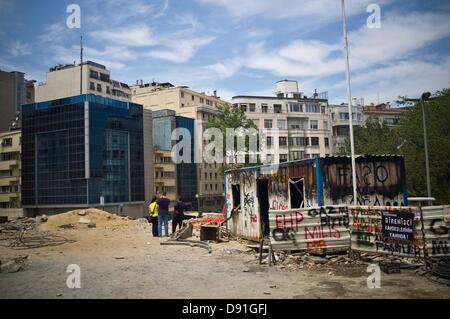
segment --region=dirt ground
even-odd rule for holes
[[[199,247],[181,246],[160,246],[161,239],[156,239],[151,236],[150,225],[142,221],[130,221],[129,223],[115,224],[109,227],[52,230],[53,234],[70,241],[60,246],[21,249],[0,246],[0,258],[2,262],[22,256],[28,256],[23,270],[15,273],[0,273],[0,298],[188,298],[192,299],[205,298],[219,298],[230,299],[253,298],[261,299],[270,298],[315,298],[450,298],[450,287],[436,283],[415,274],[413,270],[402,270],[402,274],[388,275],[382,273],[381,289],[368,289],[366,282],[368,274],[365,267],[357,267],[349,271],[331,273],[326,271],[313,271],[305,269],[291,270],[278,266],[258,265],[255,252],[237,242],[213,244],[211,254]],[[69,275],[66,271],[69,264],[78,264],[81,269],[81,289],[67,289],[66,282]]]

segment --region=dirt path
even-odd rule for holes
[[[28,264],[23,271],[15,273],[0,273],[0,298],[223,298],[227,299],[246,298],[450,298],[450,287],[432,282],[425,278],[415,275],[413,271],[404,271],[397,275],[382,275],[381,289],[368,289],[366,284],[367,274],[363,267],[350,275],[330,275],[326,272],[316,272],[307,270],[289,271],[277,267],[259,266],[253,253],[249,253],[246,247],[235,242],[213,245],[213,253],[209,255],[205,249],[186,246],[160,246],[160,240],[151,237],[149,225],[142,223],[134,223],[127,227],[119,227],[115,229],[99,229],[59,230],[58,234],[77,241],[59,246],[22,250],[0,247],[0,260],[6,260],[28,254]],[[68,274],[66,270],[69,264],[78,264],[81,268],[81,289],[69,289],[66,285]]]

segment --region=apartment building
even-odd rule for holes
[[[322,98],[316,93],[310,98],[304,95],[299,89],[297,81],[284,80],[276,83],[275,96],[246,96],[242,95],[233,97],[232,102],[235,107],[240,107],[245,110],[247,118],[253,121],[259,129],[278,129],[279,135],[279,150],[280,162],[284,162],[308,158],[314,158],[326,156],[332,154],[331,135],[331,118],[328,109],[328,99]],[[274,144],[273,137],[268,133],[266,137],[268,147]]]
[[[86,94],[91,94],[120,101],[128,102],[131,101],[131,92],[130,88],[127,84],[110,79],[111,72],[103,65],[88,60],[81,65],[72,64],[60,65],[50,68],[46,75],[46,82],[36,86],[35,91],[35,102],[40,102],[59,99],[74,96]]]
[[[199,93],[192,90],[187,87],[176,87],[169,83],[156,83],[156,82],[145,84],[139,81],[136,85],[131,87],[132,93],[132,102],[140,104],[153,111],[168,110],[174,111],[177,116],[195,120],[195,130],[193,130],[197,141],[202,141],[201,136],[204,130],[204,126],[208,119],[215,116],[217,106],[228,103],[220,99],[215,92],[210,95],[203,92]],[[196,200],[201,211],[218,211],[222,209],[223,205],[224,193],[223,177],[219,172],[220,164],[207,164],[203,162],[203,148],[198,145],[194,144],[195,156],[199,162],[196,166],[197,185],[196,188]],[[191,187],[195,183],[190,179],[177,179],[177,186],[182,188]]]
[[[348,109],[348,104],[343,103],[339,105],[329,105],[329,110],[331,119],[332,133],[332,142],[333,154],[337,155],[345,152],[347,145],[347,140],[350,135],[350,128],[349,121],[350,117]],[[352,106],[352,122],[354,127],[359,127],[364,125],[363,108],[364,101],[354,99]]]
[[[4,132],[0,133],[0,211],[4,209],[10,209],[21,208],[21,131],[19,130],[14,131]]]
[[[29,81],[25,79],[25,74],[17,71],[10,72],[0,71],[0,105],[1,109],[0,126],[0,132],[9,131],[14,120],[20,113],[22,105],[33,102],[34,100],[34,81]]]
[[[393,108],[391,107],[390,103],[384,103],[376,105],[372,104],[364,107],[363,110],[363,116],[364,122],[371,120],[375,120],[387,126],[392,128],[398,126],[400,119],[405,112],[409,109],[409,107]]]

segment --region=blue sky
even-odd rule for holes
[[[57,64],[79,62],[79,35],[84,35],[85,58],[104,64],[112,71],[112,78],[131,84],[139,79],[185,85],[199,91],[218,91],[221,96],[228,99],[235,95],[252,94],[271,95],[276,81],[284,78],[299,80],[301,91],[310,96],[316,88],[319,92],[327,91],[331,102],[340,103],[346,100],[340,1],[333,0],[148,0],[20,1],[0,0],[0,69],[19,70],[27,73],[27,78],[44,82],[47,69]],[[395,100],[399,95],[418,96],[425,90],[434,91],[450,86],[450,5],[448,1],[347,0],[347,8],[353,96],[365,99],[366,103]],[[81,6],[81,29],[68,29],[66,8],[71,2]],[[366,22],[370,14],[365,11],[371,2],[381,6],[381,29],[368,29]]]

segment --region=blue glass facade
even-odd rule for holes
[[[36,206],[80,205],[99,204],[101,195],[105,197],[105,203],[116,203],[144,201],[144,171],[142,106],[91,95],[81,95],[68,98],[23,106],[22,121],[22,196],[23,206]]]

